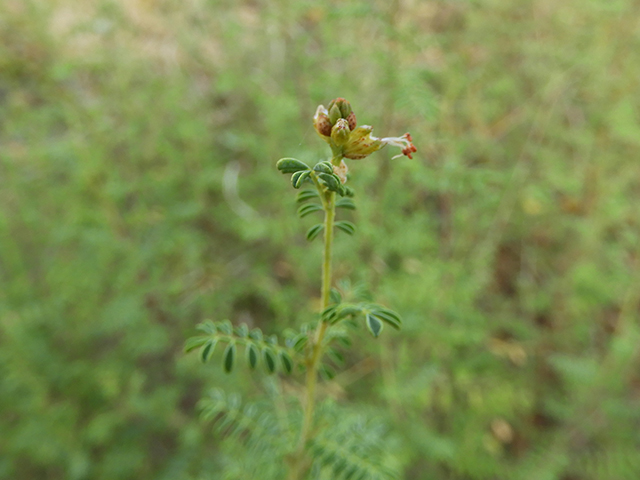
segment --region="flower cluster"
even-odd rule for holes
[[[412,142],[411,134],[407,133],[400,137],[394,137],[378,138],[372,135],[373,127],[365,125],[357,127],[356,117],[348,101],[343,98],[337,98],[331,102],[327,108],[322,105],[318,106],[313,121],[315,129],[319,136],[330,145],[335,158],[346,158],[354,160],[362,159],[388,145],[395,146],[401,148],[402,153],[394,158],[404,155],[410,158],[417,151]]]

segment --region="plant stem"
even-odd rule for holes
[[[333,230],[335,214],[335,192],[328,192],[327,197],[324,226],[324,248],[322,272],[322,288],[321,292],[322,302],[322,310],[329,306],[330,301],[331,279],[331,263],[333,236]],[[321,321],[318,326],[312,346],[311,354],[307,370],[307,399],[305,411],[304,431],[308,435],[312,420],[315,402],[315,388],[317,380],[317,369],[319,361],[322,355],[322,344],[328,324]]]
[[[328,326],[326,322],[320,321],[310,346],[310,352],[307,360],[306,385],[306,398],[302,428],[298,450],[298,461],[291,473],[291,478],[302,479],[302,475],[308,466],[304,464],[305,460],[304,449],[306,444],[310,437],[315,407],[315,393],[317,381],[317,373],[318,365],[323,353],[323,340]],[[330,295],[332,279],[331,270],[332,249],[335,217],[335,193],[324,189],[314,178],[321,197],[325,213],[324,224],[324,243],[321,296],[323,311],[330,303]]]

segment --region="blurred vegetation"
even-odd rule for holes
[[[310,123],[316,106],[340,95],[350,100],[361,123],[372,124],[380,137],[411,132],[419,151],[414,160],[390,160],[386,150],[351,166],[352,182],[359,194],[358,235],[338,240],[336,276],[364,283],[404,315],[405,329],[375,341],[363,335],[363,347],[347,357],[347,372],[324,384],[322,394],[384,423],[395,465],[406,479],[629,480],[640,479],[640,273],[639,268],[640,4],[632,0],[519,0],[268,1],[231,0],[6,0],[0,4],[0,479],[243,479],[236,448],[198,419],[197,401],[213,386],[251,398],[263,391],[294,394],[301,388],[295,379],[258,380],[247,373],[228,375],[181,352],[184,341],[203,318],[228,319],[276,332],[309,319],[319,302],[320,247],[307,245],[289,187],[273,166],[282,155],[315,162],[326,152]]]

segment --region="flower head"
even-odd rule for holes
[[[400,137],[388,137],[380,139],[372,135],[373,127],[365,125],[357,127],[356,117],[348,101],[343,98],[337,98],[332,100],[326,109],[323,105],[319,105],[313,118],[314,128],[321,138],[330,145],[336,158],[343,157],[354,160],[362,159],[388,145],[395,146],[401,148],[403,154],[392,157],[396,158],[404,155],[410,158],[418,150],[412,143],[411,135],[407,133]]]
[[[343,98],[337,98],[332,100],[326,109],[323,105],[319,105],[313,118],[314,127],[316,131],[327,143],[331,143],[332,128],[339,124],[339,128],[343,129],[346,124],[349,131],[355,129],[357,124],[355,113],[352,110],[350,103]]]

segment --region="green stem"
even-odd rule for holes
[[[322,344],[328,324],[321,321],[315,333],[307,366],[306,385],[306,402],[301,440],[303,447],[308,439],[312,423],[315,404],[315,389],[317,381],[317,370],[319,361],[322,355]],[[331,260],[335,211],[335,192],[326,192],[326,198],[325,218],[324,225],[324,250],[322,272],[322,311],[330,304],[331,275]]]
[[[323,353],[323,340],[328,326],[326,322],[320,321],[310,345],[310,351],[307,359],[306,386],[306,397],[302,429],[298,449],[297,462],[291,472],[290,479],[302,479],[307,467],[304,451],[305,446],[310,437],[315,407],[315,393],[317,381],[317,368]],[[320,194],[325,213],[324,224],[324,246],[322,272],[322,285],[321,290],[322,310],[329,306],[332,279],[331,268],[332,250],[335,215],[335,192],[326,191],[320,184],[314,175],[313,179]]]

